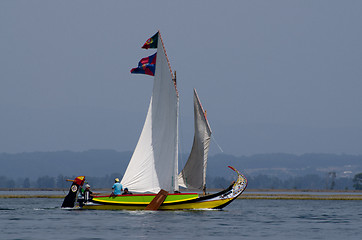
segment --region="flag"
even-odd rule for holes
[[[157,48],[158,40],[158,31],[155,35],[148,39],[142,47],[143,48],[147,49],[152,48]]]
[[[157,53],[145,58],[142,58],[139,62],[138,67],[136,68],[131,69],[131,73],[138,74],[145,74],[149,75],[154,76],[155,72],[156,61]]]

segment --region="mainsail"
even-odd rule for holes
[[[195,89],[194,90],[194,125],[195,129],[193,145],[192,149],[187,162],[184,168],[181,172],[178,177],[179,182],[179,186],[187,188],[201,189],[205,189],[206,183],[206,171],[208,154],[210,141],[211,131],[207,118]]]
[[[142,132],[131,159],[121,182],[123,186],[134,192],[147,192],[156,193],[163,189],[172,192],[178,190],[178,110],[179,104],[178,93],[160,33],[158,31],[158,40],[156,66],[154,78],[153,91],[147,115]]]

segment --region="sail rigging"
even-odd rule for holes
[[[178,182],[177,178],[178,170],[178,117],[179,99],[175,83],[160,33],[158,31],[158,41],[157,52],[156,66],[154,78],[153,90],[148,111],[142,132],[128,166],[121,182],[123,186],[126,186],[130,191],[137,192],[147,192],[156,193],[163,189],[170,191],[178,191]]]
[[[179,185],[186,188],[201,189],[206,189],[206,171],[208,154],[210,142],[211,133],[212,133],[207,119],[206,114],[202,106],[197,93],[194,88],[194,127],[195,129],[193,145],[188,159],[185,166],[181,172],[178,177]]]

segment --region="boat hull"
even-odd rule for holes
[[[224,208],[220,206],[226,206],[234,199],[222,199],[224,200],[206,201],[197,201],[188,203],[166,204],[162,204],[158,210],[182,210],[215,209],[219,209]],[[138,204],[99,204],[95,202],[96,203],[87,204],[82,207],[83,209],[106,210],[143,210],[146,208],[147,204],[146,205]]]
[[[237,180],[231,184],[228,188],[220,192],[213,194],[199,197],[197,193],[183,193],[169,194],[157,210],[185,210],[208,209],[221,209],[229,204],[243,193],[247,186],[247,179],[239,172],[235,168],[230,168],[237,172],[238,176]],[[99,196],[95,197],[90,201],[82,206],[83,209],[112,210],[144,210],[149,203],[155,198],[156,194],[138,194],[134,195],[106,196]]]

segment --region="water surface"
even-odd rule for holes
[[[11,198],[9,199],[0,199],[0,239],[116,239],[259,239],[352,239],[361,239],[362,231],[362,201],[278,200],[252,200],[240,199],[236,200],[222,211],[217,210],[201,211],[159,211],[155,212],[137,211],[115,211],[69,210],[59,209],[63,199],[28,198],[24,199]]]

